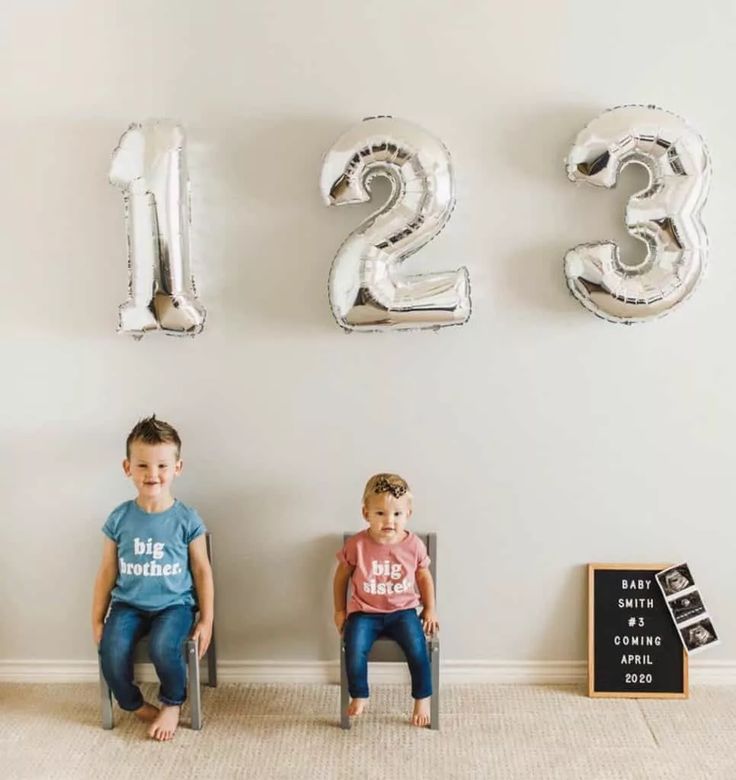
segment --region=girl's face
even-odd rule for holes
[[[405,526],[412,513],[411,499],[407,493],[397,498],[388,492],[368,496],[363,506],[363,516],[369,526],[369,534],[375,541],[386,544],[393,544],[402,541],[404,537]]]

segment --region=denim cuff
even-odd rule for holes
[[[159,694],[158,698],[161,703],[167,706],[181,706],[184,702],[186,700],[186,696],[180,700],[175,701],[164,696]]]
[[[432,690],[431,686],[427,687],[427,688],[416,691],[412,690],[412,698],[416,700],[421,699],[427,698],[432,696]]]
[[[133,712],[141,708],[145,703],[144,699],[141,695],[139,703],[138,703],[131,707],[125,706],[118,700],[118,704],[123,711]]]
[[[349,693],[351,698],[369,699],[369,688],[361,689],[349,689]]]

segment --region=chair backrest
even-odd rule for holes
[[[424,543],[427,549],[428,554],[430,558],[430,570],[434,583],[436,592],[437,586],[437,538],[435,532],[422,533],[416,532],[416,534]],[[353,532],[345,532],[343,535],[344,542],[356,534]]]

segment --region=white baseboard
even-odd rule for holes
[[[448,660],[441,663],[442,682],[447,684],[476,683],[515,684],[568,684],[585,682],[587,673],[587,664],[583,661],[457,661]],[[337,683],[339,679],[338,661],[313,662],[267,661],[222,661],[218,663],[218,680],[225,683]],[[49,683],[95,682],[98,678],[98,667],[96,661],[71,661],[37,660],[30,661],[0,660],[0,682]],[[690,664],[690,680],[692,685],[736,685],[736,661],[696,661]],[[406,663],[375,663],[370,666],[370,681],[377,683],[409,683],[409,678]],[[150,682],[157,680],[151,663],[136,665],[139,681]]]
[[[450,661],[441,662],[442,681],[449,684],[456,683],[571,683],[584,681],[588,666],[583,662]],[[223,662],[218,665],[218,677],[224,682],[268,682],[339,683],[339,662],[306,662],[300,663],[264,661],[245,662]],[[410,683],[408,668],[405,663],[382,662],[369,664],[371,681],[377,683]]]

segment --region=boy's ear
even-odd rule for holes
[[[130,462],[128,459],[124,459],[122,465],[124,472],[127,477],[131,476],[130,466]]]
[[[365,505],[363,505],[362,508],[362,515],[365,520],[369,519],[368,518],[368,514],[367,509]]]
[[[180,460],[175,464],[175,475],[177,476],[182,473],[183,466],[183,462],[184,461]]]

